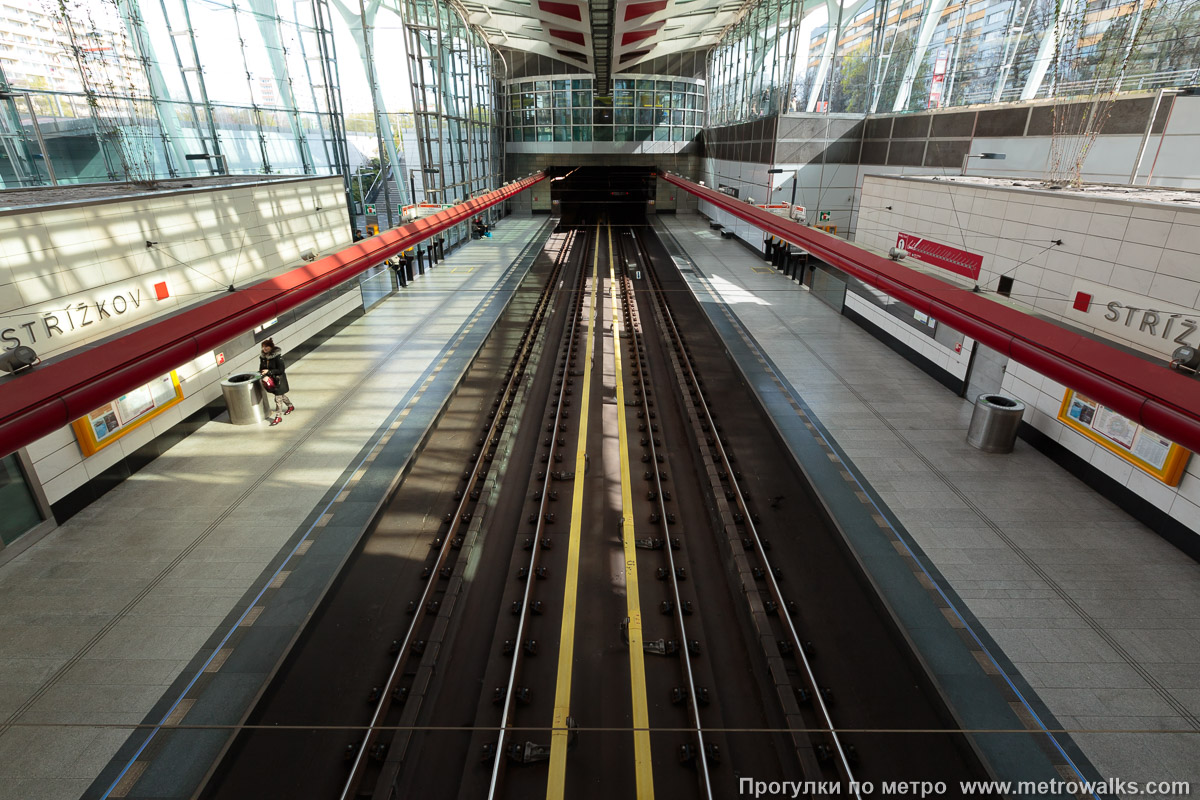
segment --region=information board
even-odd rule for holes
[[[1179,484],[1191,452],[1087,397],[1067,389],[1058,416],[1060,421],[1091,439],[1127,462],[1168,485],[1174,486]]]
[[[72,424],[80,449],[86,457],[92,455],[184,399],[176,371],[167,375],[136,389],[97,409]]]

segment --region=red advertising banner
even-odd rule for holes
[[[931,80],[931,88],[927,108],[936,108],[941,107],[944,84],[949,59],[947,52],[943,51],[937,54]]]
[[[907,252],[909,256],[923,262],[975,280],[980,276],[982,264],[982,256],[967,251],[912,235],[900,232],[897,237],[896,247]]]

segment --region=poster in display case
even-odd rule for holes
[[[136,389],[97,409],[72,424],[79,447],[85,456],[90,456],[119,439],[124,435],[157,416],[167,409],[183,400],[183,394],[176,371]]]
[[[1067,389],[1058,416],[1059,420],[1134,466],[1170,486],[1179,484],[1191,452],[1087,397]]]

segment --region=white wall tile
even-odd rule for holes
[[[1133,469],[1126,485],[1131,490],[1157,507],[1168,512],[1177,495],[1173,488],[1166,485],[1138,469]]]
[[[36,462],[66,446],[74,446],[75,440],[73,429],[69,426],[65,426],[27,446],[26,453],[31,460]]]
[[[1193,226],[1186,223],[1182,224],[1177,220],[1166,240],[1165,248],[1196,254],[1200,253],[1200,227]]]
[[[34,470],[37,474],[37,478],[43,485],[48,481],[62,474],[81,461],[82,454],[76,443],[72,441],[34,462]]]
[[[1200,532],[1200,507],[1181,496],[1177,495],[1174,499],[1169,511],[1170,516],[1182,523],[1189,528],[1194,531]]]
[[[1124,241],[1162,247],[1166,241],[1173,227],[1171,223],[1138,218],[1131,218],[1124,236]]]
[[[52,504],[58,501],[87,482],[88,477],[83,463],[78,463],[67,471],[48,481],[41,483],[48,502]]]

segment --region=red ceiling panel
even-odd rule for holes
[[[665,9],[667,5],[667,0],[651,0],[648,2],[640,2],[628,4],[625,9],[624,20],[628,21],[640,18]]]
[[[538,0],[538,5],[541,10],[547,13],[552,14],[577,21],[582,21],[581,12],[579,6],[573,3],[553,2],[550,0]],[[665,6],[665,0],[663,2]]]
[[[622,35],[621,46],[628,46],[642,41],[654,35],[662,27],[662,23],[645,29],[626,32]]]
[[[585,37],[583,33],[574,31],[567,31],[555,29],[549,29],[548,31],[551,36],[571,42],[580,46],[584,46],[585,42]]]

